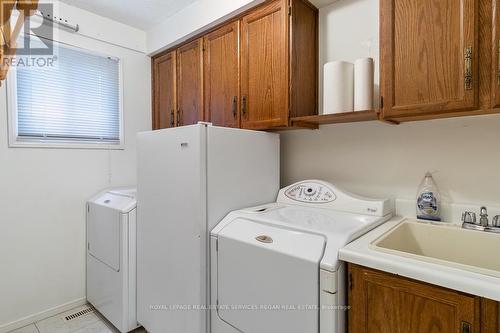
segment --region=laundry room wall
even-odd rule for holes
[[[499,171],[500,161],[500,115],[482,116],[406,123],[396,126],[378,122],[343,124],[323,126],[318,130],[307,130],[285,131],[281,133],[282,151],[282,186],[307,178],[317,178],[326,180],[357,193],[377,197],[390,197],[415,200],[417,188],[426,171],[434,172],[434,176],[444,196],[443,201],[458,203],[498,204],[500,200],[500,175]],[[379,35],[379,0],[342,0],[320,9],[320,64],[335,60],[353,61],[361,57],[374,57],[376,65],[376,82],[378,82]],[[322,84],[320,83],[320,105],[322,97]],[[376,86],[376,106],[379,93]]]
[[[183,41],[184,41],[202,31],[214,26],[230,17],[238,14],[251,7],[263,2],[265,0],[196,0],[189,6],[161,22],[147,32],[147,50],[149,54],[157,53]]]
[[[85,301],[85,200],[102,189],[114,186],[133,185],[136,181],[136,163],[135,138],[136,132],[151,129],[150,91],[150,58],[145,55],[146,38],[144,32],[76,8],[59,4],[60,15],[80,24],[81,32],[77,34],[58,30],[59,40],[77,46],[120,58],[122,63],[124,127],[125,150],[46,149],[8,148],[8,129],[7,125],[6,84],[0,88],[0,189],[0,256],[0,332],[6,332],[35,320],[73,307]]]

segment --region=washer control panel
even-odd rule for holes
[[[285,191],[285,195],[286,197],[295,201],[306,203],[328,203],[334,201],[336,197],[333,190],[320,183],[307,181],[308,182],[301,182],[294,185]]]

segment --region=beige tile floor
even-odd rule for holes
[[[108,322],[97,312],[90,313],[69,321],[67,321],[63,318],[70,314],[75,313],[87,307],[86,306],[82,306],[68,311],[43,320],[34,323],[25,327],[9,332],[10,333],[118,333],[120,332]],[[147,333],[142,327],[132,332],[135,333]]]

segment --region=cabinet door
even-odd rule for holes
[[[500,333],[500,303],[492,300],[486,299],[481,299],[481,333]]]
[[[349,333],[444,333],[459,332],[478,333],[480,324],[479,315],[480,298],[463,294],[450,290],[422,283],[394,275],[360,267],[355,265],[349,265],[349,272],[350,287],[349,292]]]
[[[176,57],[175,50],[153,60],[153,129],[158,129],[171,127],[175,126],[176,94]]]
[[[261,129],[288,125],[288,114],[289,100],[288,96],[289,82],[289,75],[288,60],[289,56],[288,25],[288,2],[284,0],[278,0],[256,10],[242,18],[241,25],[241,124],[242,128],[257,128]]]
[[[500,108],[500,0],[492,0],[493,4],[493,21],[492,56],[492,103],[491,108]]]
[[[203,39],[198,39],[180,47],[177,52],[178,73],[177,98],[178,105],[177,114],[177,125],[186,125],[195,124],[199,121],[204,121],[203,96]]]
[[[233,22],[205,36],[204,41],[204,63],[205,87],[205,106],[206,120],[218,126],[233,127],[239,127],[239,50],[239,22]]]
[[[394,119],[407,117],[430,118],[434,115],[475,109],[478,105],[478,61],[477,22],[478,0],[381,0],[381,91],[383,98],[382,116],[386,119]]]

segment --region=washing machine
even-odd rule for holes
[[[232,212],[223,219],[211,232],[211,333],[218,333],[305,333],[346,333],[346,265],[338,259],[338,250],[360,236],[391,218],[393,214],[393,202],[389,200],[372,200],[348,193],[329,183],[317,180],[306,180],[279,190],[277,202],[266,205]]]
[[[108,320],[122,333],[131,331],[138,327],[136,316],[136,188],[119,188],[103,191],[95,196],[87,202],[87,294],[87,300]]]

